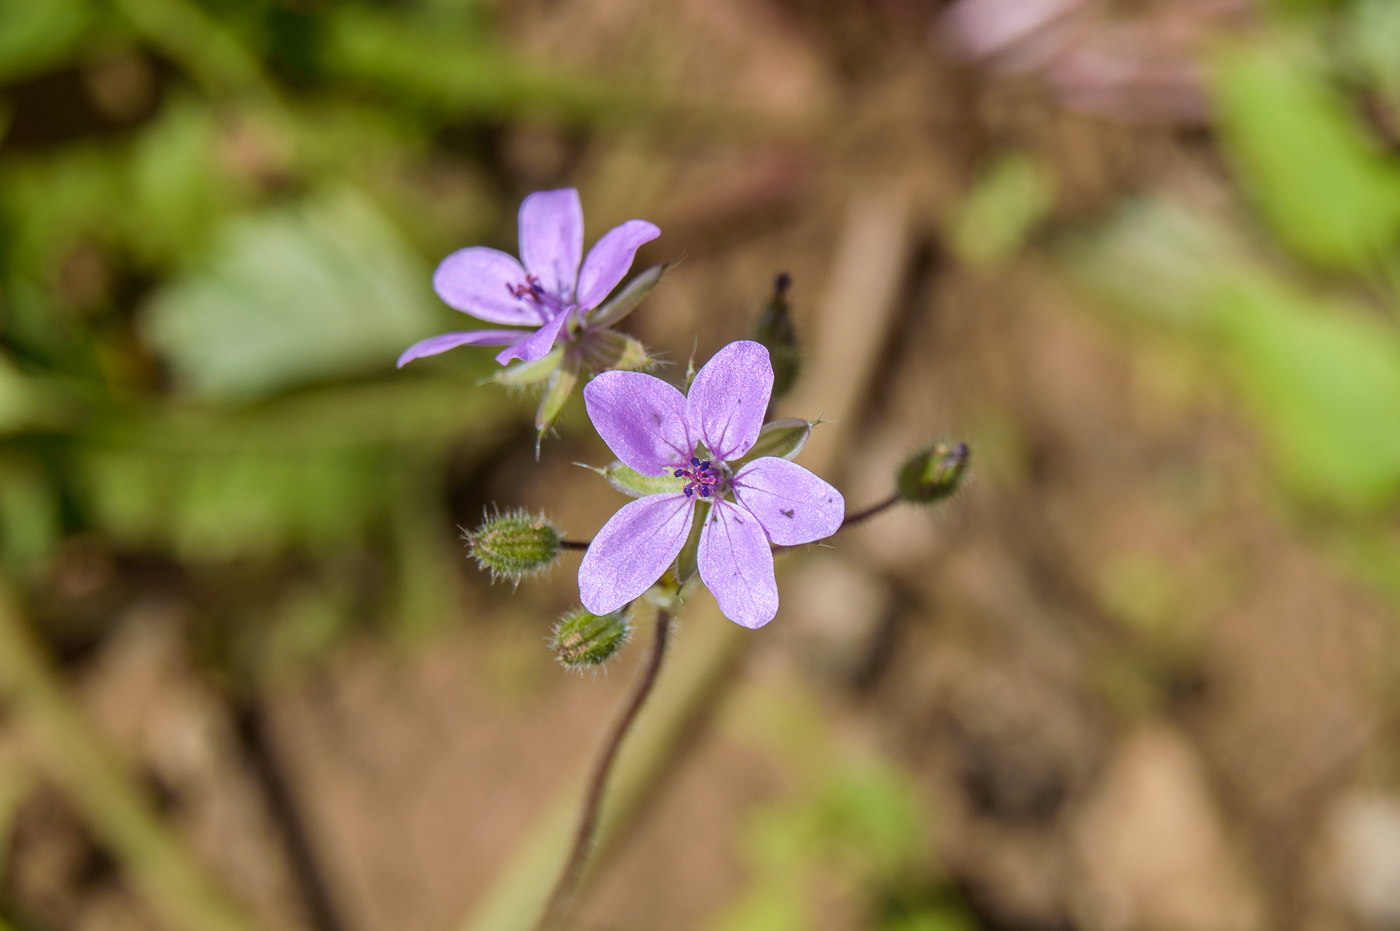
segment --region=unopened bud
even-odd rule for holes
[[[897,476],[897,486],[900,496],[907,501],[919,503],[930,503],[948,497],[958,488],[966,472],[970,454],[966,443],[959,442],[954,444],[940,443],[913,456],[904,463]]]
[[[753,338],[768,349],[774,373],[773,398],[785,396],[795,383],[801,370],[801,352],[791,318],[787,295],[792,280],[787,273],[781,273],[776,277],[773,295],[760,313],[754,327]]]
[[[546,517],[521,510],[516,510],[487,519],[476,530],[464,535],[469,544],[469,554],[476,559],[481,569],[491,571],[493,581],[502,577],[518,583],[524,577],[538,573],[550,567],[559,556],[561,535],[557,527]]]
[[[575,669],[600,666],[608,661],[630,640],[632,629],[626,608],[601,616],[595,615],[580,607],[564,614],[554,628],[552,646],[559,660],[566,668]]]

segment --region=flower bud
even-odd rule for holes
[[[603,616],[595,615],[580,607],[564,614],[554,628],[552,646],[559,660],[566,668],[575,669],[600,666],[608,661],[630,640],[632,629],[626,607]]]
[[[535,515],[523,510],[515,510],[486,519],[476,530],[465,535],[469,545],[469,555],[476,559],[480,568],[491,572],[492,579],[505,578],[517,583],[523,578],[546,570],[559,557],[561,536],[557,527],[543,515]]]
[[[760,313],[754,327],[753,338],[768,349],[774,372],[773,399],[781,398],[792,388],[800,373],[802,360],[801,353],[791,319],[786,293],[792,282],[788,273],[781,273],[776,277],[773,296]]]
[[[897,476],[897,486],[900,496],[907,501],[919,503],[930,503],[948,497],[959,487],[967,468],[970,452],[965,442],[959,442],[954,444],[940,443],[909,458],[900,469]]]

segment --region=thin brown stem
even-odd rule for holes
[[[537,931],[550,931],[563,925],[583,879],[593,845],[608,779],[623,742],[656,683],[668,643],[671,617],[666,609],[658,609],[652,649],[645,669],[621,715],[614,725],[591,775],[585,794],[582,815],[574,841],[563,870],[537,927]]]
[[[841,526],[837,532],[848,529],[876,516],[902,500],[902,496],[897,490],[889,497],[876,504],[854,513],[848,513],[845,517]]]
[[[560,548],[566,550],[586,550],[592,541],[579,541],[575,540],[561,539],[559,543]]]

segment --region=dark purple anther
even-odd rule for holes
[[[686,473],[684,469],[679,469],[679,468],[674,471],[674,477],[684,477]]]

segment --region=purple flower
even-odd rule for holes
[[[843,522],[844,500],[837,490],[802,467],[779,457],[759,457],[734,471],[728,463],[745,455],[759,437],[774,378],[768,352],[760,343],[739,340],[723,348],[697,374],[687,397],[667,383],[644,373],[612,371],[598,375],[583,389],[587,411],[597,431],[622,463],[643,476],[673,478],[677,490],[644,496],[622,507],[599,532],[585,554],[579,572],[581,601],[593,614],[608,614],[645,592],[677,558],[690,535],[697,501],[709,503],[697,551],[698,571],[726,616],[747,628],[760,628],[774,617],[779,605],[771,546],[810,543],[833,534]]]
[[[455,309],[489,322],[532,329],[477,330],[442,334],[411,345],[398,359],[398,366],[463,345],[506,346],[495,358],[503,365],[516,358],[534,362],[548,353],[562,332],[568,339],[571,319],[581,326],[586,313],[601,304],[629,270],[638,247],[658,237],[660,228],[647,221],[632,219],[606,232],[583,259],[583,214],[577,190],[571,188],[531,193],[521,204],[518,220],[521,262],[499,250],[478,246],[462,249],[446,257],[434,272],[433,287],[442,300]]]

